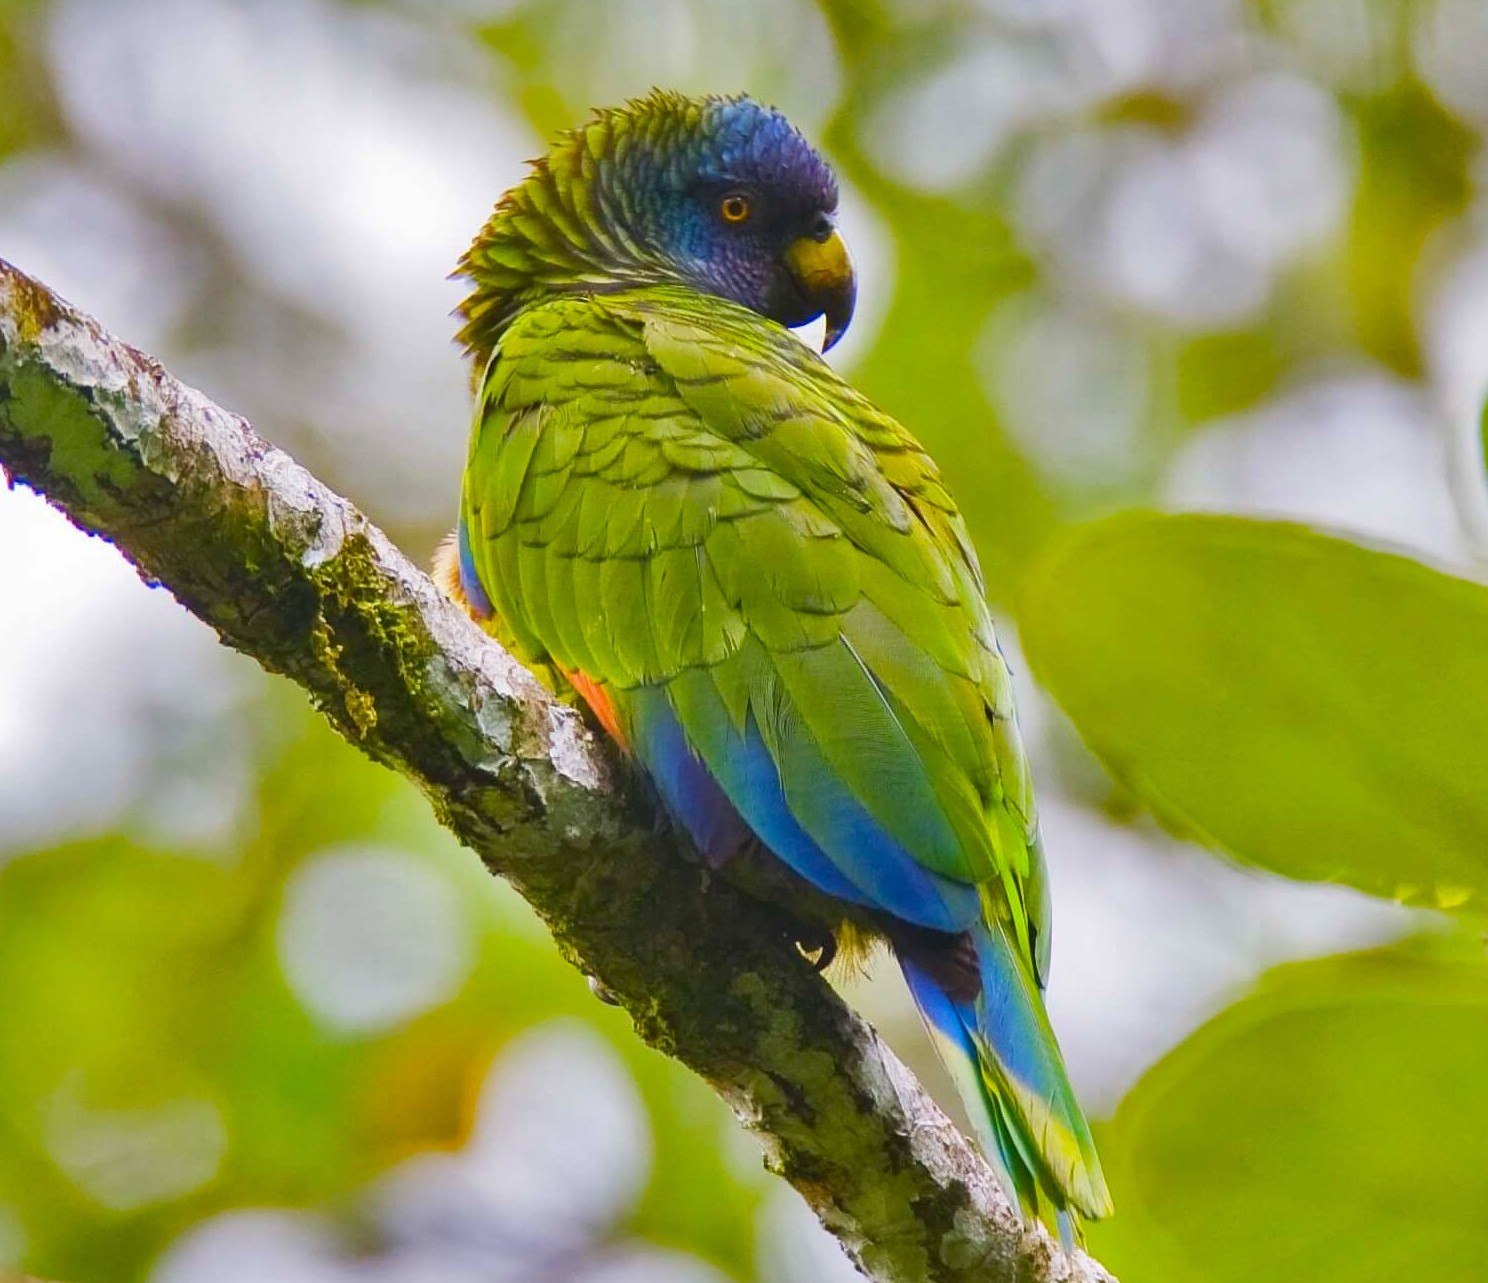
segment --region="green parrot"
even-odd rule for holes
[[[844,908],[842,918],[888,943],[979,1130],[983,1150],[1029,1215],[1052,1210],[1067,1237],[1111,1207],[1097,1155],[1042,1003],[1049,965],[1050,903],[1028,767],[973,545],[935,464],[908,431],[854,390],[789,329],[825,317],[825,351],[852,317],[856,281],[835,218],[839,193],[830,167],[781,114],[748,98],[690,98],[658,91],[565,134],[500,201],[459,267],[471,284],[460,336],[482,372],[457,529],[438,566],[442,583],[508,648],[539,671],[562,676],[650,781],[666,810],[714,865],[756,842]]]

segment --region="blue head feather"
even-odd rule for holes
[[[659,92],[618,110],[634,122],[636,141],[618,155],[607,181],[631,199],[637,225],[626,230],[697,286],[770,315],[778,310],[778,261],[789,242],[828,227],[838,204],[838,185],[828,164],[781,112],[747,97],[688,99]],[[722,202],[731,195],[746,199],[749,211],[748,220],[732,225],[721,214]]]

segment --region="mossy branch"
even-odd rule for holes
[[[1111,1277],[1084,1254],[1065,1255],[1043,1230],[1018,1217],[985,1166],[870,1027],[850,1012],[787,943],[780,911],[703,872],[613,783],[607,760],[573,711],[553,701],[520,666],[486,637],[360,513],[247,426],[0,260],[0,468],[41,493],[81,528],[112,541],[148,583],[162,585],[231,646],[299,683],[345,738],[420,785],[443,823],[536,907],[569,959],[602,982],[630,1013],[642,1038],[705,1077],[763,1143],[767,1166],[795,1185],[869,1278],[887,1283],[1094,1283]]]

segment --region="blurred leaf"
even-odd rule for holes
[[[1132,513],[1079,528],[1042,562],[1026,585],[1020,619],[1029,663],[1096,753],[1165,823],[1243,860],[1294,878],[1341,881],[1378,895],[1454,908],[1488,888],[1488,588],[1297,526],[1226,517]]]
[[[1481,1279],[1488,1252],[1488,1165],[1482,1161],[1483,1136],[1488,1135],[1488,1098],[1481,1089],[1488,1034],[1488,971],[1479,942],[1459,937],[1397,949],[1296,964],[1271,972],[1255,992],[1216,1017],[1158,1063],[1124,1099],[1100,1140],[1119,1215],[1091,1228],[1092,1248],[1125,1283],[1251,1283],[1255,1280],[1307,1280],[1311,1283],[1390,1283],[1407,1278],[1446,1283]]]
[[[0,0],[0,155],[59,140],[63,132],[59,109],[55,101],[46,63],[40,55],[40,47],[43,43],[43,5],[37,0]]]
[[[1286,368],[1287,358],[1280,337],[1273,329],[1223,331],[1192,336],[1178,347],[1175,371],[1177,410],[1187,423],[1197,423],[1246,410],[1271,393]]]
[[[1479,144],[1475,135],[1442,108],[1418,81],[1406,80],[1387,93],[1355,103],[1354,116],[1359,133],[1361,173],[1347,247],[1347,270],[1357,340],[1367,353],[1407,376],[1420,377],[1421,361],[1415,326],[1418,262],[1430,235],[1465,209],[1473,190],[1469,169]]]

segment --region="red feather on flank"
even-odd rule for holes
[[[628,740],[621,727],[612,697],[604,687],[576,668],[566,673],[569,682],[584,700],[609,736],[623,749],[628,752],[630,748]]]

